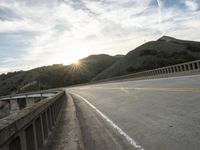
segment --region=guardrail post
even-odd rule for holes
[[[25,100],[27,105],[28,105],[27,96],[25,93]]]
[[[193,63],[192,62],[193,70],[195,70],[195,64]]]
[[[178,72],[178,67],[176,66],[174,66],[176,72]]]
[[[51,117],[50,108],[47,109],[47,113],[48,127],[50,133],[52,130],[52,126]]]
[[[40,101],[42,98],[42,93],[40,93]]]
[[[198,68],[198,66],[196,62],[193,63],[193,67],[196,71]]]
[[[188,68],[186,64],[184,64],[185,71],[188,71]]]
[[[43,132],[44,136],[45,141],[48,137],[49,132],[48,129],[48,123],[47,116],[47,112],[43,112],[42,117],[43,130],[44,134]]]
[[[181,68],[179,64],[177,67],[178,67],[178,72],[181,72]]]
[[[50,108],[50,112],[51,116],[52,126],[55,126],[55,123],[54,120],[55,122],[54,118],[55,120],[53,109],[53,105],[52,105],[48,108]]]
[[[169,67],[170,73],[174,73],[172,71],[172,67]]]
[[[198,61],[198,64],[200,70],[200,61]]]
[[[182,69],[182,67],[183,66],[179,65],[179,72],[180,72],[184,71]]]
[[[14,111],[12,112],[17,111],[19,110],[19,106],[17,100],[13,99],[12,101],[11,99],[11,111]]]
[[[179,66],[181,67],[181,72],[186,70],[184,70],[184,65]]]
[[[190,69],[190,65],[188,64],[186,64],[187,71],[191,70]]]
[[[164,75],[166,73],[166,69],[164,67],[163,72]]]
[[[36,146],[35,135],[33,124],[30,124],[25,130],[26,144],[27,150],[36,150]]]
[[[21,142],[21,146],[22,150],[27,150],[26,143],[25,131],[23,129],[19,134],[19,135]]]
[[[157,75],[156,74],[156,71],[155,70],[151,71],[153,72],[153,76]]]
[[[188,68],[188,70],[191,70],[191,68],[190,64],[187,64]]]
[[[175,65],[173,68],[174,68],[174,72],[177,73],[177,69]]]
[[[170,73],[169,72],[168,68],[166,68],[166,74]]]
[[[190,65],[190,70],[193,70],[193,66],[190,62],[189,67]]]
[[[164,74],[167,74],[167,70],[168,69],[164,68]]]
[[[170,68],[168,66],[167,71],[169,75],[170,73]]]
[[[41,117],[39,116],[35,121],[35,134],[36,132],[35,136],[36,134],[37,147],[38,149],[42,147],[44,142],[44,138],[43,134],[42,125]]]
[[[196,62],[197,64],[197,68],[200,69],[200,62]]]
[[[174,69],[175,68],[171,67],[171,73],[174,73]]]
[[[171,69],[172,73],[174,73],[174,68],[172,66]]]
[[[15,137],[11,142],[10,142],[8,146],[9,148],[9,150],[22,150],[21,141],[20,136]]]

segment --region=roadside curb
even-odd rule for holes
[[[49,146],[48,146],[47,150],[84,150],[83,142],[80,129],[79,122],[76,116],[76,108],[75,106],[72,98],[71,95],[66,92],[66,103],[63,110],[62,111],[61,117],[59,121],[58,126],[54,134]]]
[[[74,102],[74,100],[73,100],[71,95],[66,93],[67,97],[67,107],[69,110],[68,114],[69,112],[71,115],[70,117],[72,121],[71,123],[72,123],[71,125],[72,139],[70,137],[69,142],[70,143],[72,143],[69,146],[69,150],[84,150],[83,142],[82,138],[81,131],[79,124],[79,122],[76,115],[76,108]]]

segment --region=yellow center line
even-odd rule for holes
[[[138,87],[121,87],[115,88],[99,87],[91,87],[89,88],[78,88],[76,89],[84,90],[91,89],[89,90],[93,89],[96,90],[94,89],[109,90],[137,90],[150,91],[154,91],[169,92],[187,92],[200,93],[200,88],[167,88],[159,87],[161,88],[149,87],[144,87],[146,88]]]
[[[199,93],[200,92],[200,88],[134,88],[137,90],[154,91],[158,91],[167,92],[192,92]]]

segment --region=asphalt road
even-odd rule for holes
[[[146,150],[199,150],[200,144],[200,75],[195,75],[191,76],[175,77],[168,78],[144,80],[116,82],[101,84],[91,85],[69,88],[65,89],[70,93],[73,93],[79,95],[93,105],[95,108],[112,121],[111,126],[113,122],[116,125],[126,134],[139,145]]]

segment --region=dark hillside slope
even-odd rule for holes
[[[80,83],[84,83],[89,81],[99,73],[101,72],[110,66],[122,57],[118,57],[101,54],[102,55],[92,55],[83,59],[80,60],[79,64],[73,64],[65,66],[66,65],[59,64],[50,66],[46,66],[27,71],[22,71],[5,74],[0,75],[0,95],[7,95],[13,93],[27,92],[30,91],[46,89],[72,85]]]
[[[98,80],[126,74],[133,73],[150,69],[152,69],[166,66],[180,63],[195,60],[200,59],[200,42],[186,41],[180,40],[173,38],[165,36],[155,41],[153,41],[146,43],[131,51],[124,57],[120,60],[101,73],[96,76],[93,80]]]

